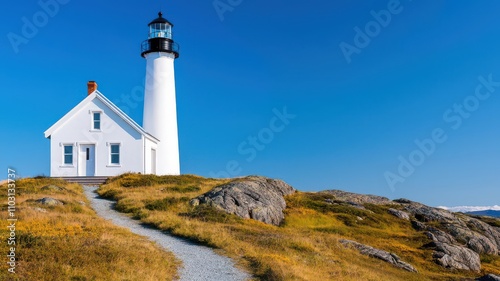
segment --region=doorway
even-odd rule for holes
[[[81,176],[94,176],[95,174],[95,145],[93,144],[87,144],[83,145],[80,145],[79,158],[79,171],[78,175]]]
[[[157,150],[153,149],[151,151],[151,174],[156,174],[156,151]]]

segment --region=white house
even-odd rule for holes
[[[174,71],[174,60],[179,57],[178,46],[172,39],[172,24],[164,18],[160,12],[159,17],[149,24],[149,38],[143,42],[141,55],[146,58],[147,64],[144,104],[144,111],[143,128],[139,125],[97,90],[97,83],[91,80],[88,84],[88,96],[45,132],[45,137],[50,139],[51,158],[50,163],[50,173],[52,177],[99,176],[113,176],[128,172],[137,172],[147,174],[170,175],[180,175]]]

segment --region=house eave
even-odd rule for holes
[[[95,91],[89,95],[74,107],[55,123],[44,132],[46,138],[48,138],[73,116],[75,112],[77,112],[81,106],[82,107],[87,102],[93,99],[96,95],[96,91]]]

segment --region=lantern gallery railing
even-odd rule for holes
[[[174,54],[176,58],[179,56],[179,50],[180,48],[178,44],[170,40],[166,39],[161,40],[155,39],[149,39],[142,42],[141,46],[141,50],[142,56],[143,56],[148,53],[155,52],[169,52]]]

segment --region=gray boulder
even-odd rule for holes
[[[33,208],[32,209],[38,212],[45,213],[47,213],[47,210],[43,208],[35,207]]]
[[[451,244],[456,244],[457,242],[451,235],[443,231],[433,227],[427,227],[427,231],[428,230],[425,234],[434,242],[444,243]]]
[[[46,206],[55,206],[64,205],[64,203],[56,199],[48,197],[44,197],[46,198],[39,199],[34,202],[36,202]]]
[[[327,190],[323,193],[327,193],[335,196],[336,200],[348,202],[353,203],[360,205],[367,203],[379,205],[394,204],[394,202],[385,197],[373,195],[369,195],[359,194],[349,192],[338,190]]]
[[[204,204],[215,207],[228,213],[236,215],[243,218],[248,218],[260,221],[269,224],[280,225],[284,218],[283,212],[286,207],[284,196],[292,194],[296,191],[294,188],[282,181],[263,177],[253,176],[235,180],[227,184],[217,187],[210,191],[190,201],[193,206]]]
[[[393,200],[394,202],[402,204],[409,204],[413,202],[413,201],[410,200],[405,198],[399,198],[401,199],[397,199]]]
[[[62,191],[65,189],[56,185],[48,185],[43,187],[42,186],[41,190],[46,191]]]
[[[358,243],[354,241],[343,239],[338,241],[346,247],[352,247],[359,251],[361,254],[380,259],[393,265],[399,268],[412,272],[417,272],[417,270],[410,264],[403,261],[395,254]]]
[[[456,240],[451,235],[433,227],[428,227],[428,231],[426,233],[433,242],[435,252],[434,252],[433,256],[438,264],[447,268],[465,270],[476,271],[480,271],[481,267],[479,254],[465,247],[458,245]]]
[[[427,226],[425,224],[415,220],[411,220],[411,224],[414,229],[418,231],[422,231],[427,229]]]
[[[500,253],[500,228],[492,226],[484,222],[477,219],[466,216],[463,219],[468,227],[471,229],[474,229],[481,232],[484,236],[488,238],[494,245],[495,243],[498,250],[499,255]]]
[[[373,211],[367,209],[361,204],[350,201],[335,200],[329,199],[325,199],[324,202],[333,205],[339,205],[352,207],[358,209],[363,210],[369,213],[373,213]],[[324,193],[329,194],[328,192],[319,192],[318,194]]]
[[[409,214],[403,211],[391,208],[387,210],[389,211],[388,212],[393,215],[401,219],[408,220],[410,220],[410,218]]]
[[[363,205],[357,203],[351,202],[348,202],[344,204],[348,204],[346,205],[353,207],[357,209],[363,210],[367,210],[366,209]]]
[[[445,224],[444,227],[448,232],[452,236],[458,241],[464,242],[469,248],[479,254],[487,254],[498,255],[498,249],[495,241],[479,233],[468,228],[468,227],[456,224]]]
[[[479,255],[475,252],[467,248],[461,246],[444,243],[436,243],[436,250],[433,256],[438,264],[444,267],[448,268],[466,270],[474,271],[478,272],[481,268],[480,259]]]
[[[500,276],[495,275],[491,274],[487,274],[489,275],[486,275],[475,280],[478,281],[500,281]]]
[[[422,222],[429,222],[460,223],[457,217],[454,216],[454,214],[446,210],[427,206],[420,203],[407,200],[406,199],[402,200],[395,200],[395,202],[399,202],[404,206],[405,210],[414,216],[418,220]],[[402,204],[401,202],[406,202]]]

